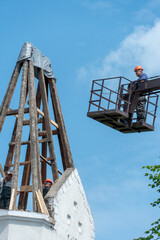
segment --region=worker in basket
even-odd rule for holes
[[[145,108],[146,100],[146,96],[140,96],[138,99],[136,106],[137,120],[137,121],[142,122],[145,120]],[[138,78],[137,83],[136,81],[137,87],[142,83],[147,81],[148,79],[148,78],[147,74],[143,73],[143,68],[140,66],[136,66],[134,70],[135,73]]]

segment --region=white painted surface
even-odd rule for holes
[[[48,198],[47,199],[48,203],[53,211],[55,221],[55,225],[51,224],[49,217],[43,214],[20,211],[14,211],[0,210],[0,240],[45,240],[43,239],[52,240],[94,240],[95,236],[94,221],[90,209],[80,178],[76,169],[75,168],[67,178],[62,180],[64,181],[59,180],[57,182],[52,188],[54,192],[53,196],[51,190]],[[59,183],[61,181],[61,183],[59,188],[55,192],[56,185],[57,187]]]
[[[47,235],[47,240],[53,240],[57,238],[53,238],[55,231],[52,224],[50,223],[49,218],[49,217],[43,214],[26,212],[20,211],[14,211],[0,210],[0,240],[43,240],[41,239],[45,240]]]
[[[74,169],[64,182],[53,198],[51,197],[47,199],[52,211],[54,209],[55,228],[58,240],[65,240],[63,239],[72,240],[95,240],[95,234],[94,223],[93,219],[87,199],[77,170],[78,169]]]

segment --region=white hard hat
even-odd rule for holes
[[[9,170],[8,169],[7,174],[12,174],[13,176],[13,170]]]

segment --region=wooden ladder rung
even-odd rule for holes
[[[31,163],[31,161],[26,161],[24,162],[19,162],[19,166],[21,166],[26,165]],[[9,168],[14,166],[14,164],[7,164],[6,163],[5,168],[8,167],[6,168],[10,167]]]
[[[20,192],[32,192],[32,186],[30,185],[24,185],[26,186],[21,186],[20,188]]]
[[[18,114],[18,110],[20,109],[13,109],[15,110],[9,109],[7,112],[7,116],[16,115]],[[25,108],[24,111],[24,113],[29,113],[29,108]]]
[[[44,161],[49,165],[51,166],[51,163],[47,160],[51,160],[51,161],[54,159],[50,158],[45,158],[44,156],[40,155],[40,158]],[[62,173],[59,169],[58,172],[59,173],[62,175]]]
[[[40,155],[40,158],[44,161],[51,166],[51,164],[44,156]]]
[[[30,125],[30,120],[23,120],[23,125],[25,126],[26,125]],[[39,123],[43,123],[44,122],[44,118],[42,117],[43,118],[38,118],[37,121]]]
[[[50,164],[49,160],[54,160],[51,158],[44,158],[41,154],[40,156],[41,160],[39,161],[41,162],[45,161],[47,164],[51,166],[51,162]],[[20,162],[19,165],[20,166],[26,165],[31,163],[31,161],[26,161],[24,162]],[[5,165],[5,169],[6,168],[14,167],[14,164],[9,164]],[[62,175],[62,173],[59,169],[58,172],[58,173]]]
[[[50,118],[50,123],[56,127],[57,128],[58,128],[58,124],[51,119]],[[43,113],[39,108],[37,108],[37,112],[42,116],[44,117],[45,113],[44,115],[44,111]]]
[[[38,134],[40,136],[46,136],[47,134],[47,132],[45,131],[39,131]],[[59,133],[58,130],[52,130],[52,135],[57,135]]]
[[[44,139],[40,139],[39,142],[40,143],[48,142],[52,141],[48,138],[42,138]],[[21,144],[22,145],[30,144],[30,141],[22,141]],[[15,142],[11,142],[10,141],[9,146],[13,146],[17,143]]]

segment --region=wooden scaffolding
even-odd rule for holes
[[[47,164],[51,167],[54,182],[59,178],[59,174],[63,173],[58,170],[57,166],[54,143],[53,139],[53,135],[57,135],[60,149],[60,153],[62,161],[63,169],[64,171],[68,168],[74,167],[72,156],[62,113],[57,91],[55,78],[47,78],[44,74],[42,69],[38,67],[38,78],[37,91],[36,88],[34,70],[34,66],[32,60],[26,60],[19,62],[17,62],[0,109],[0,132],[1,132],[6,116],[15,115],[15,123],[4,168],[5,173],[13,166],[13,179],[11,197],[9,209],[12,210],[21,209],[25,210],[27,207],[28,193],[32,191],[33,199],[33,211],[39,211],[48,214],[45,208],[42,193],[42,185],[47,177]],[[22,68],[22,72],[21,89],[19,107],[18,109],[10,109],[10,104],[19,76]],[[19,198],[17,204],[17,197],[19,168],[20,164],[24,166],[23,169]],[[22,130],[25,125],[29,125],[29,133],[28,140],[22,142]],[[54,116],[54,122],[50,117],[48,102],[48,96],[50,96],[53,108]],[[25,158],[24,162],[20,161],[21,149],[21,145],[27,145]],[[23,115],[28,113],[29,119],[25,119]],[[52,126],[56,127],[53,131]],[[31,181],[33,185],[29,185]],[[40,129],[38,124],[41,124]]]

